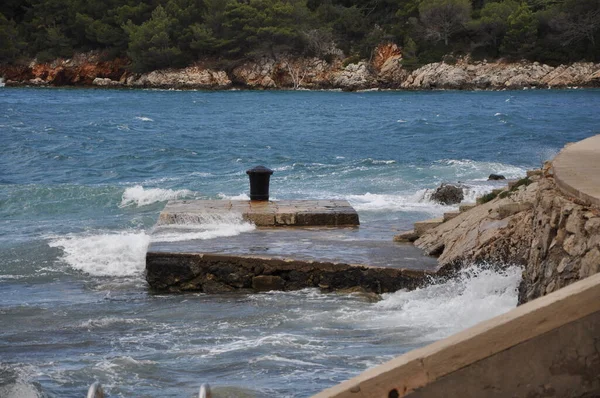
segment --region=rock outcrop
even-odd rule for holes
[[[551,167],[547,167],[543,173],[533,173],[529,180],[517,188],[508,189],[489,202],[475,207],[426,232],[414,244],[431,254],[439,254],[440,268],[450,270],[463,264],[475,262],[491,262],[497,264],[517,264],[525,267],[519,293],[519,302],[523,303],[557,290],[571,283],[600,271],[600,209],[583,203],[562,193],[556,186]]]
[[[81,54],[68,60],[57,60],[51,63],[34,63],[18,66],[0,66],[0,77],[4,78],[7,85],[74,85],[112,87],[126,87],[227,89],[233,86],[254,89],[339,89],[347,91],[377,89],[425,90],[430,89],[473,89],[494,90],[527,88],[600,87],[600,64],[584,62],[554,67],[536,62],[523,61],[518,63],[474,61],[467,57],[459,59],[455,62],[439,62],[426,65],[411,72],[402,66],[402,50],[394,43],[383,43],[374,50],[372,60],[345,60],[339,54],[327,60],[286,55],[275,58],[265,57],[246,61],[228,72],[214,68],[219,63],[206,59],[200,64],[181,69],[158,70],[139,75],[133,74],[128,70],[128,60],[103,61],[100,53]]]
[[[384,88],[398,88],[400,82],[403,82],[410,73],[402,67],[402,53],[399,47],[395,44],[391,43],[387,43],[377,47],[374,52],[373,67],[376,74],[376,79],[379,87]]]
[[[441,204],[448,205],[457,204],[463,201],[464,195],[463,188],[459,186],[450,184],[444,183],[434,191],[430,196],[430,200],[437,202]]]
[[[131,87],[158,88],[193,89],[226,89],[231,87],[232,82],[224,71],[218,71],[197,66],[193,66],[182,69],[169,69],[159,70],[137,76],[132,76],[126,80],[125,85]]]
[[[128,64],[127,60],[119,58],[109,61],[103,60],[101,54],[93,52],[94,53],[79,54],[70,59],[60,59],[50,63],[39,63],[33,62],[28,65],[13,65],[0,67],[0,76],[4,77],[7,85],[27,84],[30,85],[55,85],[59,86],[70,85],[81,85],[86,86],[93,85],[94,80],[98,78],[103,79],[109,79],[113,81],[122,81],[127,76],[126,68]]]
[[[494,62],[471,62],[467,59],[463,59],[454,64],[449,64],[443,62],[428,64],[412,72],[400,86],[406,89],[495,89],[513,89],[537,87],[542,88],[561,88],[575,86],[600,86],[600,64],[586,63],[575,63],[568,66],[562,65],[555,68],[545,64],[525,62],[514,63]]]

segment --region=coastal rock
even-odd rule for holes
[[[128,70],[129,60],[119,58],[105,62],[105,54],[94,52],[79,54],[70,59],[58,59],[49,63],[38,63],[34,61],[27,65],[0,65],[0,76],[4,78],[8,85],[29,84],[114,86],[106,80],[99,80],[94,84],[95,79],[109,79],[131,87],[226,89],[234,85],[257,89],[293,88],[357,90],[379,88],[408,89],[412,90],[431,89],[480,89],[493,90],[552,87],[600,87],[600,63],[581,62],[554,67],[536,62],[523,61],[510,63],[503,60],[492,62],[474,62],[468,57],[455,59],[449,56],[448,62],[438,62],[425,65],[409,73],[402,66],[402,49],[393,43],[383,43],[375,49],[372,62],[364,61],[343,66],[339,52],[327,61],[317,58],[294,56],[290,54],[249,60],[236,67],[229,73],[211,68],[211,63],[216,64],[215,60],[204,60],[200,64],[181,69],[170,69],[155,71],[141,75],[132,75]]]
[[[461,186],[449,184],[444,183],[433,192],[430,196],[430,200],[446,205],[459,204],[464,198],[464,194],[463,189]]]
[[[121,82],[112,80],[113,79],[107,78],[95,78],[92,83],[93,85],[103,87],[112,87],[121,86],[122,84]]]
[[[127,80],[126,84],[135,87],[168,88],[189,88],[212,89],[225,89],[231,87],[231,82],[224,71],[217,71],[210,69],[206,69],[200,66],[193,66],[182,69],[168,69],[153,71],[149,73],[143,74],[137,78]]]
[[[402,232],[394,236],[393,240],[394,242],[405,243],[411,243],[417,240],[419,236],[414,230],[412,230],[408,231]]]
[[[523,303],[552,292],[580,279],[600,271],[600,210],[583,205],[562,193],[556,186],[552,174],[546,173],[528,185],[521,186],[487,203],[475,207],[422,234],[415,244],[426,252],[441,251],[438,259],[441,269],[452,269],[458,266],[475,262],[491,262],[497,264],[516,264],[524,266],[523,280],[519,292],[519,302]]]
[[[545,64],[527,62],[507,63],[501,61],[495,62],[472,62],[467,58],[458,60],[456,64],[452,65],[443,62],[428,64],[412,72],[402,84],[402,88],[411,89],[429,89],[433,88],[456,89],[515,89],[531,87],[558,87],[581,86],[597,86],[600,82],[600,64],[586,63],[575,63],[569,66],[562,66],[555,68]]]
[[[339,68],[339,60],[333,63],[314,57],[309,58],[297,57],[287,55],[279,57],[277,60],[265,57],[252,61],[248,61],[234,69],[232,73],[232,80],[235,84],[258,89],[281,88],[291,88],[295,89],[302,88],[315,89],[332,88],[332,73]]]
[[[232,81],[237,84],[241,84],[251,88],[276,88],[277,86],[273,78],[275,74],[276,64],[276,60],[267,57],[263,57],[255,61],[249,61],[235,68],[232,72]]]
[[[402,82],[405,80],[409,73],[402,67],[402,53],[399,47],[393,43],[385,43],[378,46],[374,52],[373,67],[377,74],[376,78],[380,85],[390,88],[399,88]]]
[[[333,73],[332,82],[334,86],[349,91],[365,89],[375,86],[375,79],[369,68],[369,65],[365,62],[358,62],[360,63],[347,65],[342,71]]]
[[[47,83],[46,81],[38,77],[31,79],[27,82],[32,85],[37,86],[46,85]]]
[[[549,87],[559,87],[582,86],[598,84],[598,78],[600,75],[600,65],[592,63],[579,62],[571,65],[561,65],[557,67],[543,78],[541,82]]]
[[[38,85],[55,85],[59,86],[70,85],[92,85],[95,78],[110,78],[108,79],[119,81],[126,72],[125,68],[128,64],[128,61],[118,58],[111,61],[103,61],[103,55],[98,52],[89,52],[91,53],[79,54],[70,59],[58,59],[50,63],[42,63],[32,62],[28,65],[8,65],[0,66],[0,75],[13,82]]]
[[[488,178],[488,181],[504,180],[506,179],[504,175],[494,174],[490,174]]]

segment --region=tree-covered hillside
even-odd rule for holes
[[[180,66],[205,58],[233,61],[262,55],[277,56],[283,54],[312,55],[324,58],[341,56],[368,59],[379,42],[393,41],[404,48],[405,64],[412,67],[439,60],[449,54],[457,56],[469,53],[476,58],[492,58],[527,59],[555,63],[583,60],[600,61],[600,0],[300,0],[3,0],[0,4],[0,62],[8,63],[31,57],[43,62],[59,57],[69,57],[75,52],[102,50],[110,57],[128,55],[136,72],[171,66]]]

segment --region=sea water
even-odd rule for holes
[[[435,341],[515,307],[522,270],[510,264],[501,271],[486,265],[470,265],[457,278],[412,291],[385,294],[377,303],[353,294],[324,294],[314,289],[258,294],[151,294],[144,279],[144,256],[156,218],[168,199],[249,199],[246,169],[261,164],[276,170],[270,184],[273,199],[346,199],[360,212],[362,236],[389,240],[396,231],[410,229],[413,222],[454,209],[429,202],[427,193],[444,181],[465,183],[468,201],[499,185],[486,179],[493,172],[514,180],[554,156],[565,144],[599,133],[600,90],[473,92],[225,92],[1,88],[0,97],[0,397],[82,397],[92,382],[100,381],[110,397],[192,397],[205,381],[212,385],[216,396],[306,397],[409,350]],[[192,232],[194,239],[213,239],[251,232],[256,227],[235,218],[210,220]],[[174,233],[161,239],[188,239]]]

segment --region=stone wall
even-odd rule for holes
[[[292,260],[234,255],[148,252],[146,258],[146,278],[149,284],[154,290],[172,292],[199,291],[211,294],[235,291],[242,292],[255,292],[277,290],[295,290],[313,287],[328,291],[358,292],[379,294],[404,289],[414,289],[425,284],[431,274],[425,271],[407,270],[392,268],[374,267],[326,262]]]
[[[562,193],[556,186],[551,168],[546,168],[543,174],[532,176],[529,185],[524,185],[512,191],[508,189],[497,198],[487,203],[480,205],[425,233],[414,244],[430,253],[440,253],[439,263],[442,270],[450,270],[467,263],[487,261],[496,264],[518,264],[524,267],[523,278],[519,293],[519,303],[523,303],[557,290],[578,280],[596,273],[600,270],[600,210]]]
[[[565,196],[558,190],[552,178],[546,178],[540,184],[531,220],[533,233],[530,246],[530,252],[521,287],[519,301],[524,302],[557,290],[564,286],[597,273],[600,269],[600,213],[598,209],[578,202],[576,199]]]

